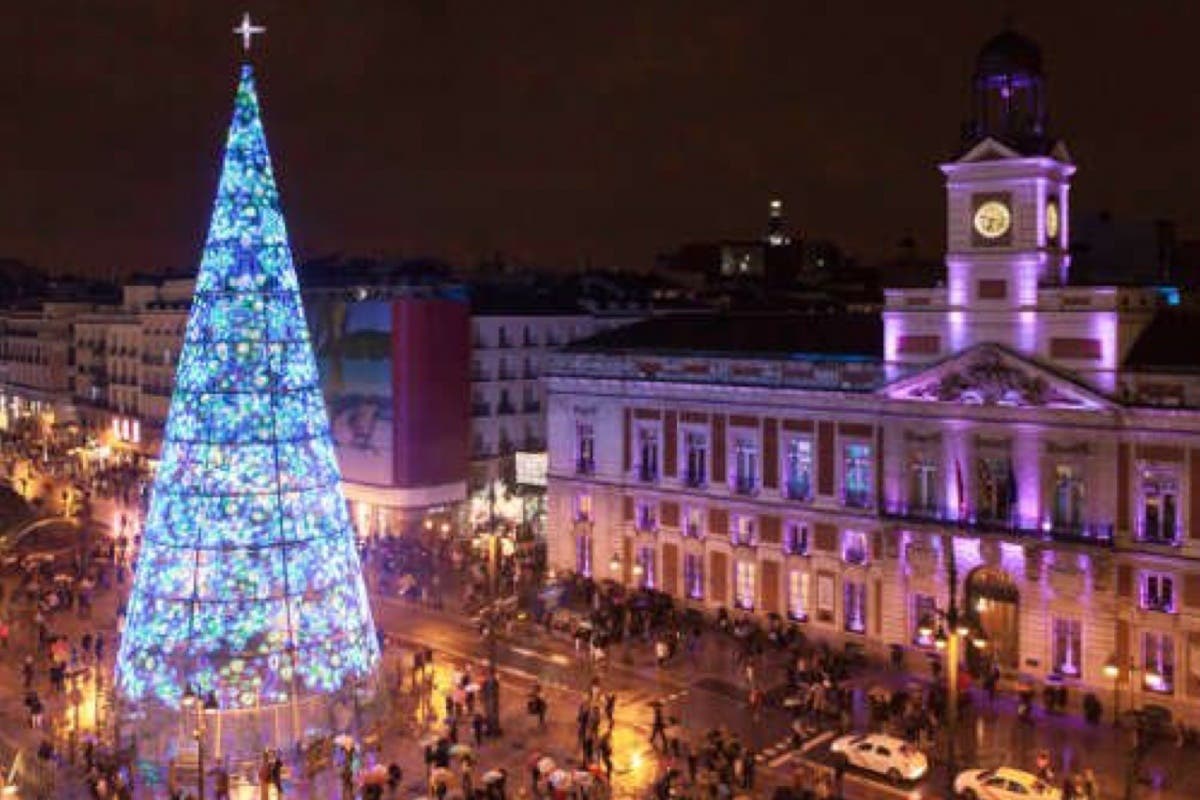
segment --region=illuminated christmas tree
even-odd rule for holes
[[[204,695],[214,691],[222,709],[260,707],[340,691],[372,676],[380,656],[348,513],[260,114],[252,68],[243,65],[215,203],[196,285],[118,659],[118,688],[123,700],[177,707],[187,686]]]

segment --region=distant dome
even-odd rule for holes
[[[1040,48],[1031,40],[1011,30],[1006,30],[987,41],[981,49],[976,61],[976,72],[978,76],[999,75],[1042,75],[1042,60]]]

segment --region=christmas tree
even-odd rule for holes
[[[185,336],[118,659],[118,688],[124,700],[178,706],[186,687],[204,695],[214,691],[222,709],[257,707],[340,690],[371,677],[380,657],[347,509],[261,118],[252,68],[242,66],[220,179]]]

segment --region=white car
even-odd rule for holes
[[[914,781],[924,776],[929,768],[926,756],[910,743],[902,739],[882,734],[845,735],[833,741],[829,748],[836,758],[843,758],[847,764],[886,776],[893,784],[903,780]]]
[[[989,770],[972,769],[959,773],[954,782],[955,795],[971,800],[1061,800],[1061,791],[1032,774],[1018,769],[1003,767]]]

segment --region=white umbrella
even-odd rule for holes
[[[551,786],[557,789],[567,789],[571,784],[571,775],[563,769],[555,769],[549,776],[548,780]]]
[[[503,775],[499,770],[493,769],[486,772],[482,777],[483,783],[486,784],[493,784],[503,779]]]
[[[547,756],[544,756],[537,761],[536,766],[539,773],[545,775],[556,769],[556,762],[551,758]]]

